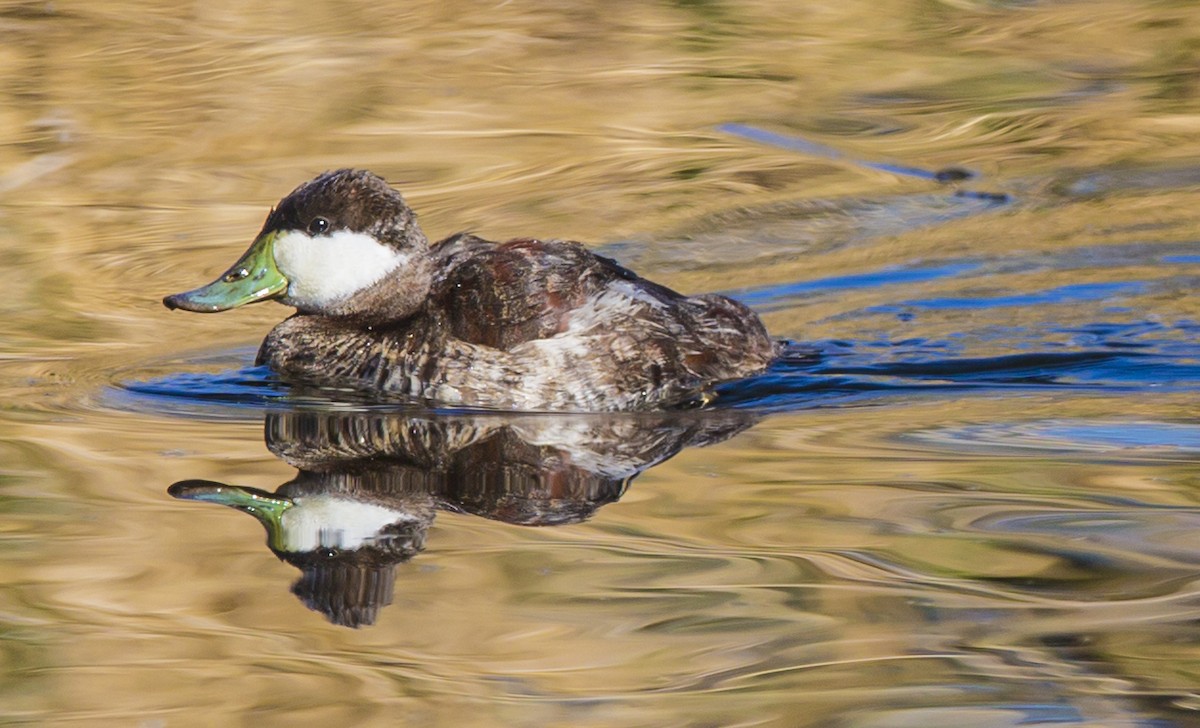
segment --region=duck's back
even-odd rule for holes
[[[430,298],[431,302],[446,318],[453,336],[468,342],[507,350],[523,342],[555,336],[564,330],[569,313],[600,293],[616,279],[640,280],[636,275],[608,259],[594,255],[578,243],[524,239],[495,243],[468,235],[459,235],[439,243],[434,252],[442,261]]]
[[[446,263],[430,297],[447,321],[451,335],[466,342],[500,349],[528,364],[527,386],[547,388],[557,386],[586,398],[588,408],[617,391],[626,402],[646,406],[695,394],[715,382],[743,377],[761,371],[779,352],[756,315],[740,303],[718,295],[685,296],[639,276],[610,259],[591,253],[582,244],[566,241],[521,239],[495,244],[465,235],[443,242]]]

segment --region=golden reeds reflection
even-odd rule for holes
[[[229,318],[170,319],[157,298],[225,265],[278,196],[321,170],[354,164],[379,170],[406,192],[434,234],[556,235],[610,245],[607,253],[683,291],[742,290],[965,259],[984,263],[983,275],[804,292],[768,311],[770,330],[800,340],[847,340],[884,353],[889,342],[918,337],[979,357],[1078,344],[1080,323],[1200,321],[1197,275],[1198,2],[923,0],[800,4],[769,0],[684,0],[656,3],[210,3],[18,0],[0,5],[0,369],[3,549],[0,721],[105,725],[220,723],[391,725],[856,725],[1190,725],[1195,722],[1200,651],[1196,643],[1195,452],[1158,456],[1127,448],[1080,458],[1058,448],[1014,454],[1009,445],[1046,437],[1026,422],[1195,422],[1195,395],[1143,384],[1034,394],[1004,393],[777,416],[732,442],[665,462],[589,523],[542,531],[442,513],[425,553],[374,630],[332,628],[283,592],[296,573],[249,543],[249,520],[166,500],[161,486],[183,476],[274,486],[291,476],[257,442],[260,422],[143,408],[108,410],[96,392],[160,357],[254,345],[281,314],[271,307]],[[909,224],[894,201],[932,192],[931,184],[732,138],[715,130],[731,120],[800,135],[855,156],[937,168],[962,164],[1019,201],[1000,213]],[[1067,283],[1145,282],[1145,293],[1108,301],[929,311],[903,322],[888,307],[908,300],[1039,292]],[[1089,581],[1087,555],[1117,566]],[[1196,329],[1176,328],[1177,344],[1194,353]]]
[[[754,423],[755,415],[731,411],[648,415],[418,415],[305,411],[267,414],[265,438],[270,451],[300,472],[274,492],[204,480],[182,480],[168,488],[175,498],[218,503],[254,515],[267,530],[267,546],[280,558],[303,572],[291,591],[310,608],[323,613],[334,623],[354,628],[375,623],[379,610],[392,602],[396,567],[422,551],[437,509],[466,513],[523,526],[556,526],[582,522],[604,505],[618,501],[636,475],[687,448],[726,440]]]

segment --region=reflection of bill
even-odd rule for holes
[[[270,550],[303,572],[291,590],[310,608],[325,613],[332,622],[351,627],[373,624],[380,608],[392,602],[396,566],[420,552],[437,509],[468,513],[516,524],[534,526],[571,524],[590,517],[599,507],[619,499],[634,476],[689,446],[701,446],[723,440],[753,424],[754,415],[733,411],[696,411],[633,415],[411,416],[399,414],[306,412],[269,414],[264,427],[269,450],[300,471],[274,493],[211,481],[187,480],[173,484],[168,491],[176,498],[215,502],[252,514],[265,526]]]

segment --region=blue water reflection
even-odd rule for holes
[[[922,283],[964,274],[980,269],[981,263],[962,261],[929,266],[891,267],[876,271],[807,281],[792,282],[749,290],[726,292],[759,310],[768,311],[788,303],[794,303],[794,299],[806,294],[894,285]]]
[[[1139,295],[1145,292],[1147,285],[1140,282],[1109,282],[1097,283],[1071,284],[1023,294],[996,296],[962,297],[944,297],[910,300],[886,306],[868,309],[872,311],[893,311],[906,308],[925,309],[986,309],[1015,306],[1052,305],[1116,299]]]

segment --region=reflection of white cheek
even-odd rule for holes
[[[313,551],[318,548],[331,548],[352,550],[377,541],[380,531],[393,524],[417,520],[412,514],[372,504],[327,495],[296,497],[295,506],[285,511],[280,520],[283,551],[293,553]]]
[[[279,236],[274,242],[274,255],[277,268],[289,281],[288,291],[282,302],[301,308],[317,310],[336,303],[369,286],[406,261],[408,257],[364,234],[342,231],[326,236],[311,237],[301,231],[292,231]]]

